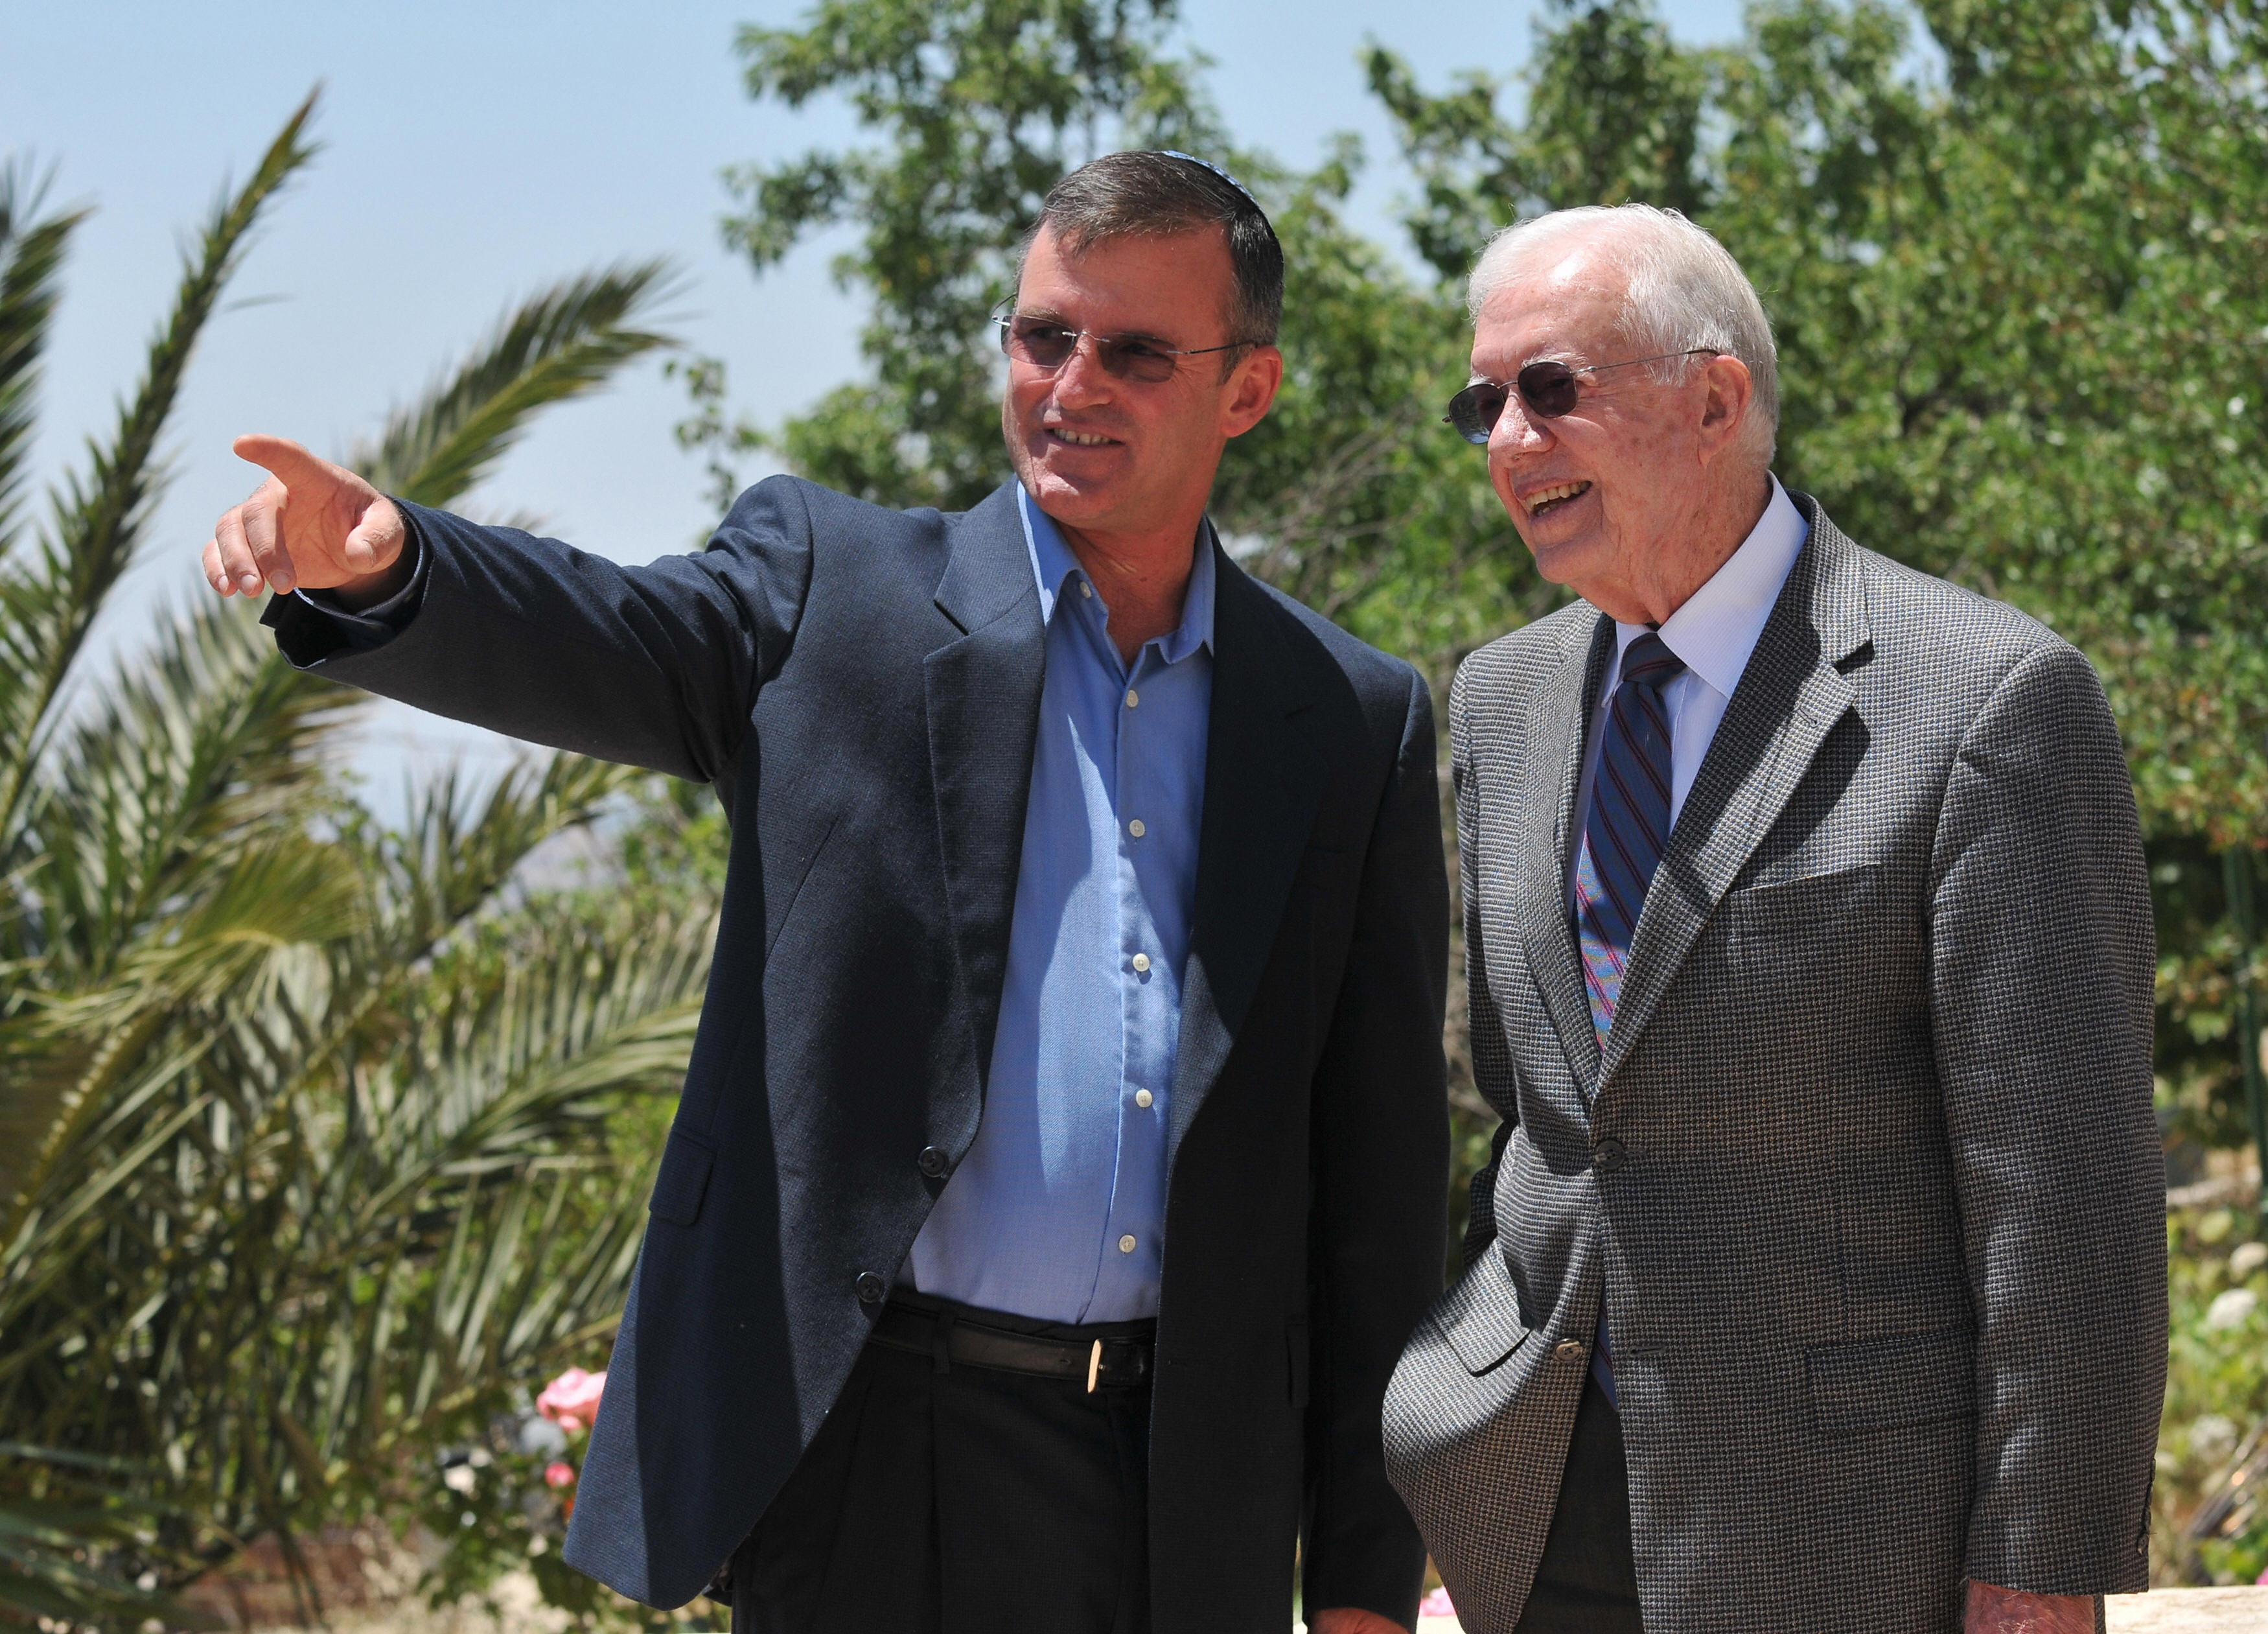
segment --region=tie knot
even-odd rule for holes
[[[1658,633],[1650,631],[1631,642],[1624,655],[1620,681],[1660,690],[1686,669],[1685,662],[1669,649]]]

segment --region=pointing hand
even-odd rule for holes
[[[238,456],[265,468],[269,475],[247,499],[222,514],[203,554],[204,574],[217,594],[254,595],[265,585],[281,594],[297,588],[333,589],[348,607],[369,605],[393,593],[409,571],[406,527],[398,507],[355,473],[317,457],[300,444],[279,437],[254,434],[238,438],[232,447]]]

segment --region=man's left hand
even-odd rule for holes
[[[1365,1609],[1348,1608],[1335,1608],[1317,1611],[1307,1623],[1311,1634],[1410,1634],[1404,1627],[1381,1616]],[[2092,1634],[2091,1622],[2086,1634]]]
[[[2095,1601],[2093,1596],[2036,1595],[1971,1580],[1969,1585],[1964,1626],[1965,1634],[2095,1634]]]

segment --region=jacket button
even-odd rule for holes
[[[1573,1363],[1581,1361],[1585,1354],[1585,1346],[1580,1341],[1567,1339],[1560,1342],[1555,1346],[1553,1353],[1556,1358],[1565,1363]]]
[[[880,1303],[885,1296],[886,1285],[883,1278],[876,1273],[868,1271],[860,1273],[857,1279],[856,1285],[858,1298],[863,1304],[873,1305]]]
[[[950,1155],[941,1148],[933,1145],[925,1147],[919,1153],[917,1161],[917,1169],[923,1176],[932,1179],[942,1178],[950,1167]]]
[[[1609,1137],[1600,1142],[1594,1149],[1592,1157],[1594,1168],[1602,1174],[1613,1173],[1623,1166],[1627,1160],[1628,1154],[1625,1146],[1618,1139]]]

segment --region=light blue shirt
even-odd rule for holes
[[[1018,496],[1046,627],[1045,673],[1002,1002],[980,1129],[915,1242],[909,1262],[919,1291],[1046,1321],[1102,1323],[1157,1314],[1167,1187],[1167,1139],[1198,853],[1211,682],[1215,574],[1209,541],[1200,534],[1180,628],[1144,645],[1129,671],[1108,637],[1107,607],[1052,523],[1020,487]]]

